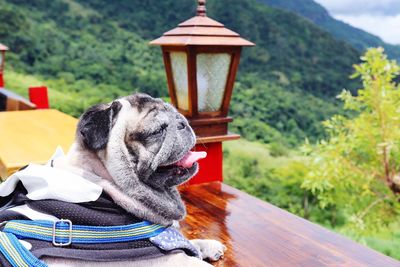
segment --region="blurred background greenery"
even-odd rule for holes
[[[230,112],[235,119],[230,130],[242,134],[242,140],[224,143],[224,173],[227,183],[289,211],[339,232],[395,258],[400,259],[399,197],[388,181],[397,181],[399,127],[397,122],[398,112],[398,66],[386,59],[381,50],[371,50],[364,59],[359,60],[366,47],[382,45],[391,59],[400,59],[400,47],[386,44],[378,38],[335,20],[320,6],[309,0],[290,1],[260,0],[208,0],[208,14],[258,45],[254,48],[244,50]],[[196,1],[188,0],[134,0],[116,1],[94,0],[0,0],[0,41],[12,49],[7,55],[6,87],[26,96],[28,86],[48,85],[51,106],[77,117],[89,106],[135,92],[145,92],[155,97],[168,98],[164,69],[159,48],[149,47],[148,42],[194,14]],[[366,63],[357,69],[358,76],[353,79],[349,77],[354,71],[352,64]],[[390,176],[386,176],[383,154],[390,166]],[[363,132],[371,130],[371,136],[364,136]],[[349,90],[338,98],[344,87]],[[370,79],[380,81],[380,84],[370,83]]]

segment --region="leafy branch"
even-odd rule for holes
[[[362,63],[354,66],[355,70],[354,78],[361,78],[363,86],[355,96],[345,90],[339,97],[344,103],[344,108],[356,113],[351,117],[335,116],[323,123],[329,134],[329,138],[323,140],[315,147],[311,148],[311,158],[309,166],[309,171],[303,183],[303,188],[310,190],[318,199],[322,208],[327,208],[327,203],[334,206],[347,218],[345,225],[362,231],[374,228],[383,221],[390,222],[398,219],[400,212],[400,142],[400,117],[400,87],[396,79],[400,73],[400,66],[394,61],[388,60],[382,48],[368,50],[361,59]],[[380,209],[374,208],[380,204]],[[347,216],[351,214],[359,214],[357,215]]]

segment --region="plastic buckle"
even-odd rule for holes
[[[69,246],[72,242],[72,223],[70,220],[66,219],[62,219],[60,220],[54,221],[53,226],[53,234],[52,232],[53,239],[52,241],[53,245],[58,247]],[[62,242],[58,243],[56,240],[56,226],[59,224],[64,224],[62,223],[66,223],[69,225],[68,231],[68,241],[63,243]]]

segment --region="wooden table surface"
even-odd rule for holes
[[[215,182],[208,184],[188,186],[181,189],[182,196],[187,206],[188,216],[181,224],[183,231],[189,239],[198,238],[208,238],[220,240],[228,247],[225,257],[213,265],[218,266],[241,266],[245,267],[266,266],[302,266],[306,267],[337,266],[365,266],[388,267],[395,266],[400,267],[400,262],[357,243],[349,239],[260,200],[229,186]]]
[[[75,118],[56,110],[47,109],[47,110],[14,111],[12,112],[0,112],[0,175],[3,179],[14,171],[30,163],[45,163],[53,154],[58,146],[61,146],[66,153],[74,139],[77,122]]]

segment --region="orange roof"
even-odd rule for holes
[[[171,30],[163,34],[163,36],[150,42],[151,45],[167,45],[176,46],[199,45],[237,46],[254,46],[255,44],[240,37],[238,33],[232,31],[224,27],[224,25],[206,16],[205,9],[205,1],[200,0],[198,10],[196,16],[184,22],[179,24],[177,28]]]

